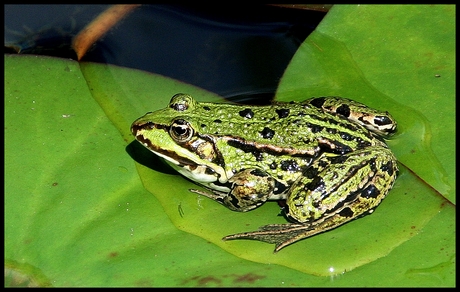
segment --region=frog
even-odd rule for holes
[[[266,105],[247,105],[232,103],[198,102],[190,94],[178,93],[173,96],[166,108],[147,113],[132,123],[131,131],[136,140],[152,152],[163,159],[174,169],[187,178],[202,186],[205,190],[189,189],[193,192],[211,199],[233,211],[246,212],[258,208],[268,201],[284,202],[281,212],[288,223],[268,224],[255,231],[245,232],[225,236],[222,240],[249,239],[275,244],[274,253],[295,242],[338,227],[352,220],[372,213],[392,188],[398,174],[397,160],[385,141],[396,132],[397,124],[393,117],[386,111],[377,110],[350,99],[334,96],[311,97],[303,101],[276,102]]]

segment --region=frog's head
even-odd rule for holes
[[[148,113],[134,122],[131,127],[132,133],[139,142],[154,153],[163,158],[174,168],[183,175],[193,180],[202,184],[206,184],[218,180],[223,182],[227,181],[227,176],[223,167],[223,160],[211,136],[199,133],[197,130],[199,125],[199,118],[202,114],[196,105],[198,104],[190,95],[182,94],[176,94],[172,98],[167,108]]]

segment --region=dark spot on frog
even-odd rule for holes
[[[239,194],[239,193],[235,195],[235,190],[230,193],[229,193],[224,201],[226,205],[229,204],[233,207],[235,211],[240,211],[245,207],[243,194]],[[244,204],[239,204],[242,203]]]
[[[320,200],[316,200],[312,202],[312,206],[315,208],[319,208],[320,207],[322,202]]]
[[[387,163],[382,165],[381,168],[381,170],[387,172],[391,177],[393,174],[394,168],[393,163],[392,161],[388,161]]]
[[[250,171],[250,175],[251,174],[255,176],[263,177],[267,177],[268,175],[267,173],[259,169],[254,169]]]
[[[322,169],[323,168],[329,165],[330,162],[323,159],[324,160],[320,160],[318,163],[318,167]]]
[[[246,108],[246,109],[240,111],[239,114],[241,117],[245,118],[250,119],[254,117],[254,113],[250,108]]]
[[[337,129],[333,128],[327,128],[327,132],[331,134],[336,134],[337,133]]]
[[[306,171],[310,168],[311,168],[311,164],[313,160],[312,158],[307,159],[309,160],[304,159],[303,162],[302,166],[300,166],[300,170],[302,173]]]
[[[308,178],[311,179],[315,177],[317,177],[318,173],[318,169],[314,167],[308,167],[310,168],[306,168],[303,172],[302,175]]]
[[[339,154],[343,155],[352,151],[352,148],[344,144],[337,141],[325,140],[321,141],[319,141],[319,145],[322,151],[330,153]]]
[[[274,169],[273,170],[277,168],[277,163],[275,162],[273,162],[269,165],[270,169]]]
[[[207,106],[203,106],[203,109],[207,111],[208,111],[212,110]]]
[[[217,123],[221,123],[223,122],[219,119],[216,119],[212,122]]]
[[[365,198],[375,198],[379,196],[380,192],[373,184],[371,184],[365,188],[361,193],[361,196]]]
[[[318,108],[321,108],[323,105],[325,101],[325,98],[323,97],[319,97],[321,98],[315,98],[309,101],[310,104]]]
[[[353,136],[350,135],[350,134],[343,132],[339,132],[340,137],[345,140],[347,141],[351,141],[353,140]]]
[[[203,129],[207,127],[207,126],[208,125],[204,124],[199,125],[202,127],[200,128],[204,128]]]
[[[301,170],[300,169],[296,161],[294,160],[282,160],[280,164],[280,168],[285,171],[289,171],[293,172]]]
[[[362,140],[361,138],[357,138],[358,148],[364,148],[370,146],[371,144],[370,142]]]
[[[268,139],[272,139],[275,134],[275,131],[267,127],[266,127],[259,133],[261,134],[263,138]]]
[[[338,214],[343,217],[346,217],[350,218],[354,216],[354,212],[349,208],[348,207],[343,209],[338,213]]]
[[[259,151],[253,151],[252,153],[256,159],[256,161],[263,161],[263,154]]]
[[[369,166],[373,172],[376,172],[377,171],[376,162],[376,158],[373,158],[369,160],[368,163]]]
[[[314,177],[310,183],[305,186],[306,191],[307,190],[314,191],[319,191],[324,188],[325,183],[324,182],[321,178],[322,177],[317,176],[315,177]]]
[[[323,127],[317,125],[311,124],[306,125],[309,127],[312,133],[317,133],[322,131],[323,129]]]
[[[279,118],[284,118],[289,116],[290,110],[288,109],[279,109],[275,110],[278,115]]]
[[[341,164],[345,163],[348,158],[348,156],[334,156],[336,157],[331,157],[330,159],[330,163],[333,164]]]
[[[348,105],[344,104],[343,104],[337,108],[336,111],[339,114],[343,116],[348,118],[350,115],[350,109]]]
[[[284,193],[291,184],[284,185],[286,184],[281,183],[277,180],[275,180],[275,183],[274,194],[279,194]]]
[[[386,116],[375,116],[374,121],[375,124],[380,125],[388,125],[392,123],[391,119],[390,119]]]

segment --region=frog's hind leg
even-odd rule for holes
[[[312,235],[314,234],[309,234],[313,228],[305,224],[289,223],[284,224],[273,224],[267,225],[260,227],[258,231],[249,232],[241,233],[225,236],[222,240],[249,239],[256,240],[265,242],[275,244],[275,248],[274,252],[277,252],[286,246],[294,242]]]
[[[380,203],[392,187],[398,171],[396,160],[390,150],[381,146],[374,146],[338,156],[325,153],[292,185],[287,200],[288,210],[287,217],[298,223],[264,225],[257,231],[237,234],[224,237],[224,240],[243,239],[253,239],[276,244],[275,252],[290,244],[300,240],[337,227],[362,215],[371,213]]]

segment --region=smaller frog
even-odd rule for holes
[[[255,106],[198,102],[188,94],[178,94],[173,96],[167,108],[148,113],[134,122],[131,127],[131,131],[140,143],[157,155],[163,158],[181,174],[207,188],[210,192],[191,190],[214,200],[232,210],[246,212],[258,207],[268,200],[286,200],[285,216],[291,223],[266,225],[255,231],[226,236],[223,240],[242,239],[253,239],[276,244],[275,252],[297,241],[337,227],[363,215],[372,213],[393,186],[398,170],[396,158],[382,139],[396,131],[396,123],[389,113],[372,109],[358,102],[338,97],[319,97],[300,102],[278,102],[265,106]]]

